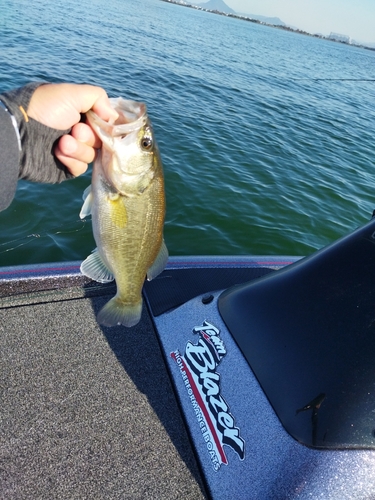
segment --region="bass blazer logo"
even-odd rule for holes
[[[193,333],[198,334],[199,338],[196,344],[189,341],[186,345],[184,355],[178,349],[170,354],[178,366],[197,419],[203,438],[206,443],[214,470],[218,471],[222,464],[229,464],[223,446],[228,446],[236,452],[239,458],[243,461],[245,454],[245,442],[240,436],[240,430],[235,426],[235,422],[227,403],[221,394],[220,383],[220,376],[216,370],[221,361],[226,354],[226,350],[223,342],[219,336],[219,329],[205,320],[202,325],[194,328]]]

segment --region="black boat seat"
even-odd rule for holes
[[[252,282],[233,287],[222,293],[218,302],[220,314],[247,360],[285,429],[297,440],[306,445],[321,448],[375,448],[375,218],[363,227],[312,255],[276,272]]]

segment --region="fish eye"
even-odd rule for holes
[[[141,145],[142,149],[146,151],[150,151],[152,149],[153,145],[153,141],[151,137],[149,137],[145,136],[141,141]]]

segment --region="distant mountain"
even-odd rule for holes
[[[193,1],[187,2],[208,10],[215,10],[221,12],[233,14],[237,14],[243,16],[263,22],[267,24],[279,26],[287,26],[282,20],[277,17],[270,17],[237,12],[232,9],[222,0],[209,0],[208,2],[204,2],[200,1]]]
[[[211,10],[215,10],[221,12],[235,14],[235,11],[228,6],[227,6],[223,0],[210,0],[207,2],[203,3],[199,3],[199,6],[204,9]]]
[[[241,13],[240,15],[241,15],[263,22],[267,24],[279,26],[286,26],[286,24],[281,20],[277,17],[269,17],[265,16]]]

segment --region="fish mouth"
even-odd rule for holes
[[[120,97],[118,98],[109,98],[112,107],[119,115],[116,121],[111,120],[107,122],[102,119],[94,112],[90,110],[86,113],[87,119],[90,124],[98,134],[103,133],[113,137],[123,136],[140,129],[147,123],[147,112],[146,105],[142,102],[127,100]]]

